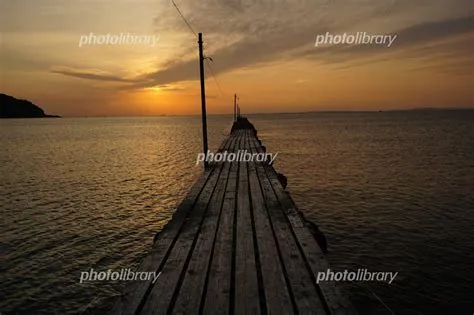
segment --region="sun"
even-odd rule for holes
[[[163,88],[158,86],[154,86],[156,87],[149,87],[144,89],[151,92],[153,92],[158,93],[163,92]]]

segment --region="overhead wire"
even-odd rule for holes
[[[212,68],[208,58],[206,58],[206,63],[216,84],[216,85],[218,88],[222,96],[224,96],[224,93],[222,89]]]
[[[172,1],[172,3],[180,15],[182,19],[189,29],[194,35],[197,39],[198,36],[196,32],[194,30],[191,25],[186,19],[177,5],[174,0],[170,0]]]
[[[222,89],[212,68],[209,60],[213,61],[212,58],[208,57],[204,57],[204,58],[212,76],[214,80],[216,85],[218,88],[222,96],[224,96],[223,90]],[[198,36],[191,25],[187,20],[177,5],[174,0],[171,0],[172,3],[181,17],[183,21],[191,32],[197,38]]]

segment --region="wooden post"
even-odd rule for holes
[[[207,128],[206,105],[204,74],[204,61],[203,48],[202,33],[198,34],[199,53],[200,75],[201,93],[202,115],[202,123],[203,145],[203,152],[206,156],[208,149]],[[207,160],[204,160],[204,169],[208,166]]]

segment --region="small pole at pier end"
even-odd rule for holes
[[[234,112],[233,110],[234,116],[233,118],[235,123],[236,119],[237,121],[236,116],[236,108],[237,104],[236,106],[237,95],[235,93],[234,95],[234,109],[233,107]]]
[[[201,93],[202,115],[202,122],[203,144],[203,152],[206,156],[208,149],[207,128],[206,105],[205,89],[204,74],[204,61],[203,48],[202,33],[199,33],[198,36],[199,52],[200,74]],[[207,161],[204,161],[204,167],[205,169],[208,165]]]

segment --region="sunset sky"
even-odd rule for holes
[[[474,31],[474,0],[178,0],[174,0],[194,30],[203,33],[207,55],[213,58],[212,67],[222,92],[206,66],[208,113],[231,113],[233,93],[239,94],[243,113],[272,112],[291,112],[321,110],[371,110],[428,107],[473,107]],[[0,9],[2,40],[0,55],[1,86],[0,92],[30,100],[50,113],[64,116],[194,114],[200,113],[199,75],[196,38],[185,24],[170,0],[16,0],[2,2]],[[316,36],[328,32],[335,34],[362,32],[373,34],[397,34],[397,38],[390,48],[374,45],[338,45],[314,47]],[[78,47],[80,37],[92,33],[98,35],[128,33],[160,37],[158,45],[91,45]]]

